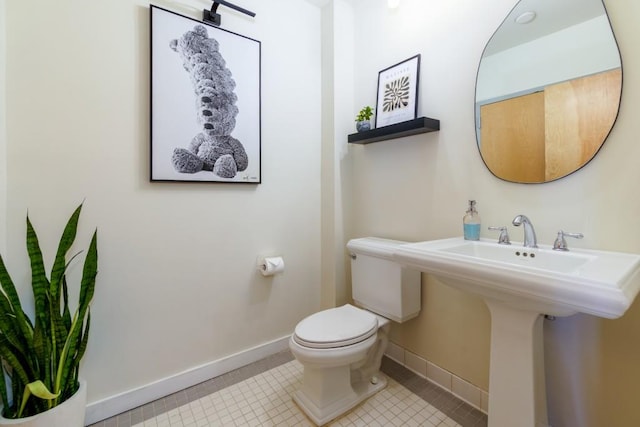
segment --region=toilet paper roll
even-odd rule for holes
[[[258,270],[261,272],[263,276],[271,276],[280,273],[284,271],[284,261],[282,257],[278,256],[276,257],[264,257],[258,260]]]

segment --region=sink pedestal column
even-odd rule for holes
[[[543,335],[543,316],[539,313],[513,308],[491,299],[484,298],[491,314],[491,340],[488,427],[516,426],[523,427],[537,427],[548,426],[544,372]]]

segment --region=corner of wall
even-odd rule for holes
[[[354,83],[354,65],[352,57],[354,43],[353,24],[353,7],[345,0],[335,0],[323,6],[322,13],[322,169],[322,281],[322,308],[327,308],[346,303],[350,300],[350,293],[345,265],[346,243],[351,209],[349,205],[351,184],[348,178],[350,171],[345,160],[347,153],[347,135],[352,126]]]
[[[333,139],[334,77],[333,73],[334,63],[334,55],[333,50],[334,42],[333,3],[322,6],[321,17],[321,70],[322,92],[321,163],[321,259],[321,309],[335,307],[336,294],[335,273],[335,267],[333,254],[335,227],[334,217],[333,213],[335,208],[335,191],[333,158],[334,154]]]

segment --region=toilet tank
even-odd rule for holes
[[[350,240],[347,245],[351,258],[352,296],[355,303],[359,306],[396,322],[403,322],[417,316],[421,308],[421,273],[402,266],[393,260],[392,255],[397,247],[408,242],[369,237]]]

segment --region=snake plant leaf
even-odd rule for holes
[[[52,338],[51,340],[52,346],[51,354],[53,360],[58,360],[60,353],[63,349],[68,332],[71,325],[71,318],[68,303],[68,288],[65,274],[70,264],[83,251],[80,251],[71,257],[71,259],[64,266],[62,273],[62,277],[58,284],[62,286],[62,301],[60,299],[60,294],[59,290],[57,299],[52,298],[50,309]],[[60,312],[60,306],[62,302],[62,314]],[[53,289],[53,280],[52,287]]]
[[[87,311],[87,317],[79,348],[78,347],[76,359],[79,362],[84,355],[88,342],[89,333],[90,329],[90,323],[91,319],[90,310],[89,308]]]
[[[23,356],[15,352],[15,348],[11,346],[3,335],[0,335],[0,356],[4,361],[12,370],[12,378],[18,378],[25,384],[29,382],[29,375],[33,374],[30,369],[29,365],[25,361]]]
[[[17,326],[15,320],[15,316],[7,309],[8,303],[4,298],[0,297],[0,333],[4,335],[11,345],[15,347],[19,352],[24,354],[27,348],[21,331]]]
[[[49,388],[51,386],[52,352],[52,347],[51,338],[46,335],[46,333],[41,326],[37,323],[34,330],[34,348],[38,362],[39,372],[37,378],[41,378]]]
[[[53,346],[52,349],[52,359],[57,360],[60,353],[64,345],[65,340],[68,333],[68,329],[65,324],[63,318],[60,314],[55,311],[55,307],[52,307],[52,320],[51,329],[53,334],[51,342]]]
[[[78,222],[82,207],[82,204],[78,206],[69,219],[65,227],[59,243],[56,255],[51,272],[50,294],[54,302],[59,301],[60,295],[59,296],[60,290],[61,282],[65,274],[68,263],[66,261],[66,255],[71,247],[76,238]]]
[[[90,311],[89,307],[94,295],[97,272],[98,255],[97,252],[97,229],[93,234],[87,253],[83,269],[79,299],[78,315],[77,340],[76,348],[74,350],[77,354],[73,363],[68,367],[76,369],[87,345],[88,334],[90,325]],[[86,326],[83,324],[86,317]]]
[[[12,416],[11,406],[9,400],[7,390],[7,386],[5,378],[5,371],[4,366],[0,364],[0,397],[2,405],[4,409],[4,414],[1,414],[7,418]]]
[[[62,317],[63,323],[67,332],[71,326],[71,316],[69,308],[68,299],[69,301],[68,293],[68,289],[67,284],[66,277],[63,277],[62,283],[63,287],[63,308]]]
[[[73,376],[73,371],[77,369],[79,361],[76,355],[79,349],[81,349],[83,340],[82,333],[84,320],[87,315],[88,308],[94,294],[97,271],[97,231],[94,231],[87,253],[84,264],[79,299],[79,305],[74,316],[67,340],[60,356],[60,363],[58,367],[58,372],[56,376],[56,389],[69,380],[70,376]]]
[[[65,345],[60,355],[57,374],[56,373],[55,386],[55,390],[59,390],[64,389],[69,380],[70,376],[73,374],[72,369],[74,366],[74,357],[79,346],[82,327],[82,319],[79,318],[79,312],[76,311]]]
[[[11,395],[14,396],[20,396],[20,391],[21,393],[24,387],[24,384],[17,375],[13,375],[13,371],[9,369],[9,367],[8,366],[7,370],[7,372],[9,376],[12,389],[11,391]],[[17,412],[17,406],[15,409]]]
[[[98,256],[97,251],[97,229],[93,234],[87,253],[84,264],[79,299],[79,310],[83,318],[86,311],[92,299],[94,294],[97,271]]]
[[[42,399],[50,400],[54,399],[59,396],[59,393],[51,393],[43,382],[37,379],[36,381],[29,383],[25,386],[22,398],[22,402],[20,408],[18,412],[18,417],[21,417],[24,411],[24,409],[30,396],[33,395]]]
[[[44,383],[39,380],[30,383],[26,385],[25,390],[31,394],[42,399],[50,400],[56,398],[60,393],[55,393],[50,392]]]
[[[47,354],[46,341],[47,339],[43,332],[43,329],[38,322],[34,327],[33,341],[33,345],[34,353],[39,363],[41,367],[43,363],[46,363],[46,352]]]
[[[22,308],[19,297],[1,256],[0,257],[0,286],[2,286],[2,292],[9,302],[12,308],[11,312],[16,316],[16,321],[27,341],[30,342],[33,331],[33,325],[30,320],[25,314]]]
[[[32,275],[32,288],[35,304],[35,322],[41,322],[44,328],[49,324],[49,311],[47,307],[46,295],[49,287],[49,282],[46,276],[42,253],[39,244],[37,235],[27,215],[27,250],[29,255]]]

